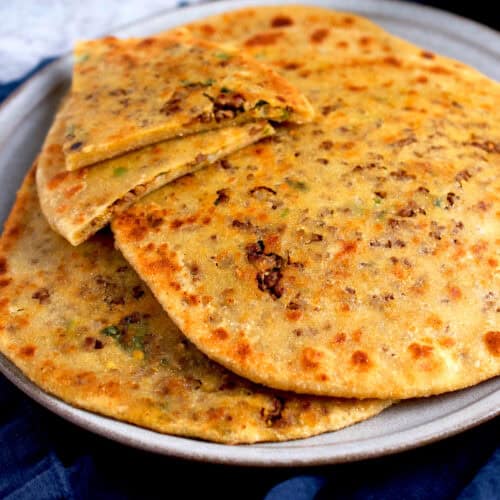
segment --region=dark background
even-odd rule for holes
[[[500,4],[497,0],[486,1],[474,0],[470,1],[450,0],[433,1],[421,0],[415,0],[414,3],[432,6],[463,16],[489,26],[497,30],[500,30]]]

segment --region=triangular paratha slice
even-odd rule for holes
[[[162,432],[200,438],[225,443],[277,441],[304,437],[341,428],[377,414],[389,405],[388,401],[371,400],[359,401],[302,396],[270,390],[241,379],[205,357],[180,333],[143,283],[114,247],[111,233],[102,232],[76,248],[52,231],[40,211],[32,170],[20,191],[0,242],[0,351],[14,362],[29,378],[43,389],[73,405]]]
[[[71,99],[65,111],[66,125],[63,148],[66,159],[66,169],[73,170],[169,138],[260,119],[301,123],[312,120],[313,111],[307,99],[283,78],[271,69],[231,47],[195,39],[178,30],[172,33],[156,37],[123,40],[111,37],[80,43],[76,46]]]
[[[191,173],[226,156],[226,155],[274,133],[272,126],[264,120],[191,135],[187,137],[165,141],[74,171],[66,171],[63,150],[64,132],[67,126],[64,114],[66,102],[49,132],[38,161],[37,184],[42,210],[52,227],[74,245],[81,243],[108,223],[112,216],[153,190],[183,175]]]

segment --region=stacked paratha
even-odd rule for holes
[[[251,8],[215,16],[152,39],[123,41],[107,39],[78,46],[76,76],[68,103],[57,117],[34,170],[27,176],[0,242],[0,349],[38,385],[74,405],[173,435],[187,435],[225,443],[294,439],[333,430],[380,413],[393,399],[424,396],[465,387],[500,373],[499,282],[498,274],[500,164],[499,86],[459,62],[449,60],[390,36],[370,21],[348,14],[298,6]],[[235,96],[258,87],[258,97],[243,99],[251,104],[217,120],[220,94]],[[198,68],[184,78],[183,57],[188,53],[200,56]],[[211,121],[193,120],[200,113],[200,98],[211,102]],[[136,78],[132,70],[147,54],[152,63]],[[217,77],[203,78],[207,63],[215,57]],[[275,102],[270,88],[289,89],[284,104],[277,91]],[[111,219],[114,236],[104,230],[82,243]],[[167,113],[158,113],[160,100],[176,105]],[[165,75],[173,76],[172,89],[163,87]],[[255,75],[228,69],[255,68]],[[251,86],[264,75],[265,85]],[[52,231],[48,223],[76,247]],[[288,122],[271,126],[266,120]]]
[[[281,130],[272,138],[227,158],[228,168],[210,167],[153,193],[117,218],[112,225],[117,244],[185,335],[205,353],[242,376],[273,387],[307,393],[353,397],[402,398],[431,395],[472,385],[500,373],[499,290],[499,248],[500,86],[462,64],[422,50],[382,32],[332,28],[328,19],[309,27],[289,25],[246,34],[239,46],[277,69],[306,94],[318,113],[313,123]],[[203,21],[192,29],[208,31],[219,41],[231,38],[238,13]]]
[[[25,181],[5,228],[0,249],[0,350],[20,367],[27,376],[44,389],[79,407],[164,432],[228,443],[292,439],[340,428],[376,414],[389,405],[388,401],[360,401],[294,395],[257,386],[234,375],[208,359],[186,340],[161,308],[145,285],[113,246],[113,238],[109,232],[101,233],[75,248],[50,229],[38,206],[33,169]]]

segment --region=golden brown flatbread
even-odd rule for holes
[[[195,437],[226,443],[284,440],[303,437],[340,428],[376,414],[389,405],[387,401],[356,401],[292,395],[259,387],[234,375],[205,357],[179,332],[144,284],[114,248],[111,233],[102,232],[75,248],[51,230],[40,211],[35,188],[35,173],[31,170],[20,191],[0,243],[0,351],[13,361],[29,378],[43,389],[73,405],[162,432]]]
[[[301,123],[312,120],[313,111],[306,99],[291,85],[275,72],[231,47],[195,39],[184,32],[177,30],[171,33],[151,38],[122,40],[112,37],[80,43],[75,48],[75,63],[70,101],[65,111],[66,126],[63,147],[67,169],[72,170],[119,155],[127,151],[174,137],[259,119],[268,119]]]
[[[385,34],[332,28],[326,20],[324,26],[274,28],[261,33],[249,31],[241,46],[277,69],[306,94],[318,113],[313,123],[299,127],[289,126],[270,139],[229,157],[225,169],[215,166],[178,181],[145,198],[115,220],[112,227],[120,249],[184,333],[207,355],[247,378],[273,387],[309,393],[356,397],[405,398],[435,394],[471,385],[500,374],[499,296],[500,85],[460,63],[446,59]],[[230,35],[238,12],[199,23],[211,25],[219,40]]]
[[[66,171],[63,149],[64,134],[67,124],[64,118],[66,102],[57,116],[47,137],[38,161],[37,184],[42,211],[52,227],[74,245],[80,244],[107,224],[112,216],[132,204],[135,200],[183,175],[193,172],[237,150],[274,133],[273,127],[264,120],[195,134],[183,138],[164,141],[76,171]]]

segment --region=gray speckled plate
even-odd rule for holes
[[[375,418],[340,431],[302,440],[279,443],[233,446],[215,444],[161,434],[75,408],[45,393],[25,378],[17,368],[0,355],[0,370],[16,385],[35,400],[66,419],[91,431],[126,444],[154,452],[197,460],[246,465],[308,465],[349,461],[391,453],[414,447],[452,435],[500,414],[500,377],[469,389],[431,398],[407,401],[392,407]],[[305,4],[310,4],[358,13],[367,16],[393,33],[406,38],[424,47],[458,59],[473,66],[493,78],[500,80],[500,34],[475,23],[440,11],[409,4],[377,0],[357,0],[313,1],[301,0]],[[0,221],[6,218],[21,180],[39,149],[53,116],[56,105],[69,81],[71,70],[70,57],[64,57],[38,73],[7,100],[0,109]],[[175,11],[170,11],[123,28],[116,34],[124,36],[143,36],[203,17],[236,8],[236,2],[219,2]],[[238,1],[237,7],[266,4],[266,0]]]

